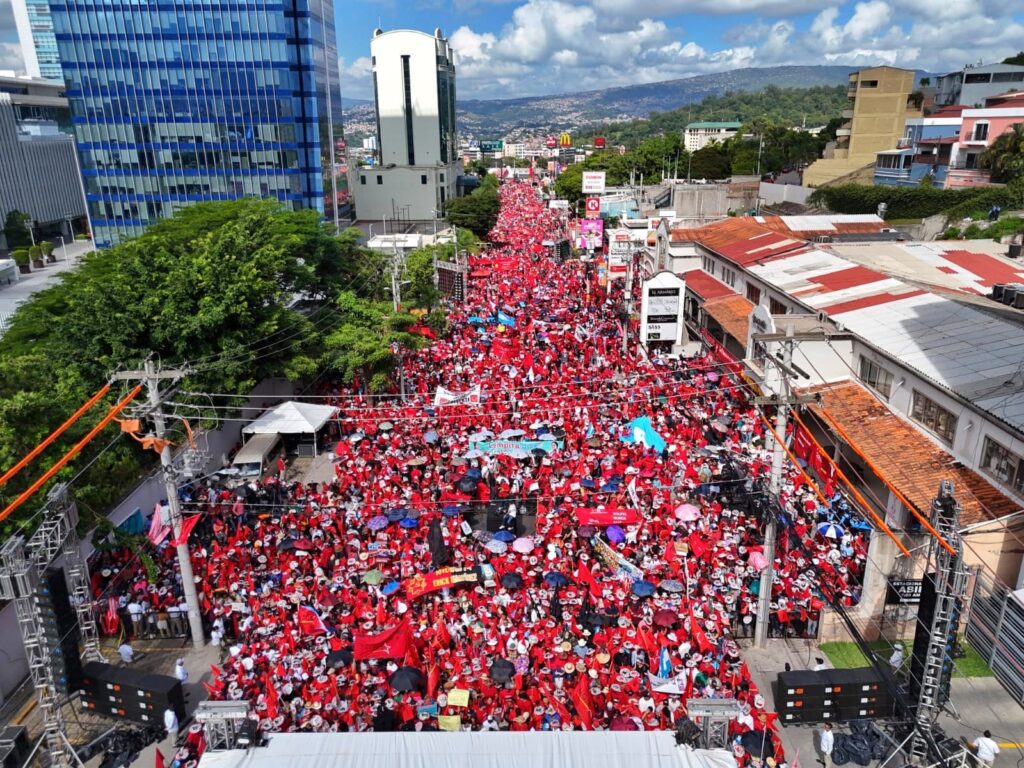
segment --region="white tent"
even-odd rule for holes
[[[312,434],[314,439],[314,453],[316,453],[316,434],[339,409],[333,406],[287,401],[265,413],[241,430],[246,434]]]
[[[665,731],[633,732],[386,732],[306,734],[302,733],[270,734],[267,747],[204,753],[198,768],[346,768],[356,766],[363,768],[564,768],[734,768],[735,760],[729,752],[722,750],[693,750],[675,745],[673,732]]]

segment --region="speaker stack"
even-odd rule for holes
[[[76,614],[72,607],[63,569],[54,568],[46,571],[44,580],[37,593],[37,601],[42,619],[43,627],[51,648],[51,666],[58,688],[65,693],[70,693],[79,688],[82,675],[82,666],[79,645],[79,631]]]
[[[175,711],[180,723],[185,719],[184,697],[181,682],[173,677],[142,672],[124,667],[116,667],[98,662],[89,662],[83,668],[82,685],[80,691],[80,698],[83,709],[116,718],[144,724],[162,724],[164,711],[169,708]]]
[[[782,723],[817,723],[830,721],[841,722],[863,718],[883,718],[893,715],[894,703],[884,683],[873,668],[812,671],[802,670],[778,673],[775,705]]]
[[[31,744],[28,737],[27,728],[23,726],[7,726],[0,729],[0,768],[22,768],[28,760],[31,752]]]

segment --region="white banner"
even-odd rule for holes
[[[481,399],[481,387],[479,384],[466,391],[462,392],[457,392],[451,391],[439,386],[436,391],[434,401],[434,407],[449,405],[467,404],[474,405],[479,404]]]
[[[606,178],[606,171],[592,171],[590,172],[583,172],[581,186],[583,194],[601,194],[605,192]]]

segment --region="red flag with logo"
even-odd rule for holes
[[[296,615],[296,619],[301,635],[316,635],[329,633],[329,629],[317,611],[310,606],[302,605],[298,609]]]
[[[190,534],[199,521],[201,514],[194,514],[182,520],[179,536],[170,542],[172,545],[177,546],[187,543]]]
[[[373,635],[355,634],[353,660],[360,660],[390,658],[404,658],[411,640],[411,633],[407,620],[382,632]]]

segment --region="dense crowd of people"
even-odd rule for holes
[[[558,260],[542,245],[564,226],[529,184],[505,183],[492,247],[477,257],[466,303],[449,309],[451,332],[404,362],[415,392],[403,401],[369,399],[355,386],[324,394],[338,409],[334,481],[307,485],[269,476],[235,490],[200,484],[183,490],[187,513],[201,515],[189,542],[206,626],[226,652],[208,687],[212,698],[250,700],[265,729],[281,731],[673,729],[686,719],[689,698],[734,697],[744,713],[730,724],[733,736],[754,732],[776,764],[783,758],[770,713],[741,656],[738,641],[754,632],[767,505],[762,491],[771,460],[764,421],[740,382],[712,357],[680,359],[623,352],[620,312],[624,285],[604,285],[592,264]],[[836,516],[787,469],[771,599],[772,633],[811,637],[827,599],[858,600],[867,538],[852,527],[828,538],[817,527]],[[107,630],[156,634],[187,631],[172,547],[162,546],[156,579],[140,573],[122,581]],[[97,595],[129,560],[110,551],[94,566]],[[740,765],[763,756],[746,741],[736,749]]]

